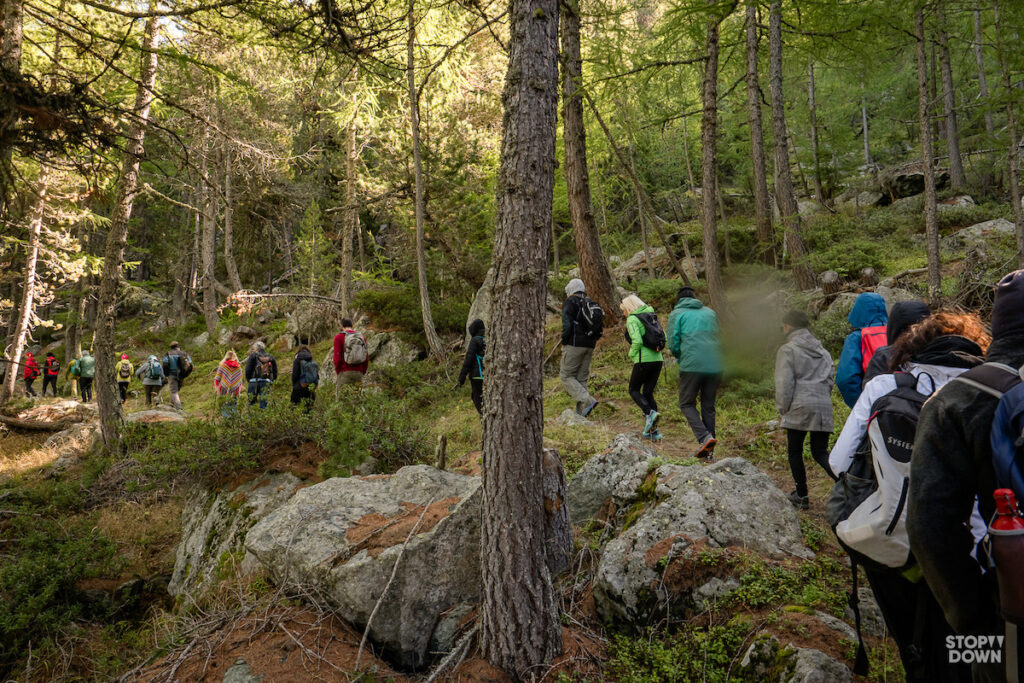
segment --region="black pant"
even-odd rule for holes
[[[290,398],[291,403],[297,405],[304,401],[306,413],[310,412],[315,400],[315,392],[311,391],[308,387],[303,387],[297,383],[292,385],[292,390]]]
[[[712,374],[681,371],[679,375],[679,403],[680,409],[699,443],[709,436],[714,437],[716,432],[715,415],[715,399],[721,380],[721,374]],[[700,414],[697,410],[696,404],[698,393],[700,397]]]
[[[158,396],[161,389],[162,389],[162,385],[154,385],[144,384],[146,406],[152,405],[152,400],[154,396]]]
[[[792,429],[786,429],[788,450],[788,460],[796,487],[797,496],[807,496],[808,492],[803,457],[804,443],[807,431]],[[813,431],[810,434],[810,448],[813,459],[832,477],[828,461],[828,448],[829,432]]]
[[[53,394],[55,398],[58,394],[57,380],[58,376],[56,375],[51,375],[43,374],[43,382],[41,394],[45,397],[47,386],[52,386]]]
[[[129,386],[129,382],[124,381],[120,381],[117,383],[121,402],[123,405],[127,399],[127,393]]]
[[[635,363],[630,378],[628,388],[630,395],[646,417],[650,412],[659,410],[655,400],[654,393],[663,365],[662,361]]]
[[[483,380],[480,378],[470,378],[471,393],[471,397],[478,414],[482,415],[483,397]]]
[[[30,396],[37,396],[33,388],[34,378],[30,379],[25,378],[25,383],[26,393]]]
[[[89,377],[80,377],[79,379],[82,401],[87,403],[92,400],[92,390],[93,378]]]

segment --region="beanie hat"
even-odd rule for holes
[[[696,298],[696,293],[693,288],[688,286],[684,286],[678,291],[677,295],[677,299],[688,298]]]
[[[129,358],[128,354],[126,353],[125,353],[121,355],[121,360],[128,360]]]
[[[584,282],[578,278],[574,278],[565,286],[565,292],[568,297],[578,293],[585,293],[586,289]]]
[[[996,287],[995,300],[992,316],[991,329],[993,338],[999,338],[1017,334],[1024,334],[1024,270],[1017,270],[1005,276]]]
[[[911,326],[920,322],[929,317],[931,313],[929,306],[924,301],[912,300],[894,303],[890,312],[887,327],[887,344],[892,345]]]
[[[791,310],[786,313],[782,319],[783,323],[797,329],[806,328],[809,326],[809,318],[805,312],[797,310]]]

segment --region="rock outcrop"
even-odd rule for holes
[[[640,495],[637,491],[653,467],[661,464],[662,460],[652,448],[631,434],[618,434],[606,450],[590,458],[569,482],[567,496],[571,520],[578,525],[589,519],[596,519],[602,511],[612,512],[616,509],[625,507],[637,500]]]
[[[748,649],[739,666],[751,680],[785,683],[844,683],[852,680],[852,672],[848,667],[823,652],[813,649],[796,647],[789,645],[783,647],[776,637],[762,632]]]
[[[996,238],[1002,235],[1015,235],[1015,224],[1003,218],[997,218],[972,225],[956,232],[942,240],[942,246],[946,248],[963,248],[968,249],[972,247],[984,245],[988,240]]]

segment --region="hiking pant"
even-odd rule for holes
[[[595,401],[587,389],[591,362],[594,354],[594,348],[570,346],[564,346],[560,366],[560,379],[565,390],[576,402],[576,412],[580,412]]]
[[[339,387],[350,384],[360,384],[363,378],[363,373],[357,370],[351,370],[347,371],[342,371],[336,375],[336,386]]]
[[[92,401],[92,390],[93,378],[89,377],[80,377],[79,379],[82,401],[87,403]]]
[[[33,397],[37,395],[33,388],[34,378],[32,379],[24,379],[25,385],[26,394]]]
[[[662,361],[635,363],[630,377],[628,389],[631,397],[640,408],[645,416],[653,411],[657,411],[657,404],[655,400],[654,393],[663,365]]]
[[[144,384],[145,396],[145,401],[147,407],[152,405],[152,400],[155,395],[157,398],[162,387],[162,385],[154,385]]]
[[[804,444],[807,431],[792,429],[786,429],[787,436],[788,458],[791,471],[795,484],[797,495],[804,497],[808,495],[806,472],[803,459]],[[828,462],[828,442],[830,433],[821,431],[810,431],[810,448],[813,459],[831,476],[831,472]]]
[[[222,396],[218,398],[221,406],[221,417],[228,418],[234,417],[237,413],[237,402],[238,398],[237,395],[232,395],[228,396]]]
[[[47,387],[52,386],[53,395],[55,398],[58,394],[57,380],[58,376],[56,375],[43,375],[43,382],[41,394],[45,397]]]
[[[471,397],[478,414],[482,415],[483,397],[483,380],[480,378],[470,378],[471,393]]]
[[[268,379],[251,379],[248,385],[248,392],[250,395],[250,406],[259,402],[259,406],[261,410],[266,409],[267,405],[267,396],[272,381]]]
[[[181,380],[173,376],[167,377],[170,397],[170,405],[177,410],[182,410],[182,406],[179,395],[181,384]]]
[[[125,381],[120,381],[117,383],[121,402],[123,405],[127,399],[127,394],[129,386],[129,382]]]
[[[679,406],[698,442],[702,442],[707,436],[715,437],[715,398],[721,382],[721,374],[711,374],[680,371],[679,376]],[[696,405],[698,394],[700,398],[700,411],[699,414]]]
[[[298,405],[300,402],[304,404],[306,413],[311,412],[315,399],[315,392],[310,390],[308,387],[303,387],[299,384],[293,384],[290,400],[292,404]]]

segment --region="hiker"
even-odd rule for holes
[[[657,428],[658,421],[660,416],[654,394],[655,389],[663,367],[663,357],[662,350],[665,346],[665,334],[652,307],[644,303],[637,295],[629,295],[619,305],[626,322],[625,338],[629,346],[628,356],[634,363],[628,385],[629,394],[641,410],[644,417],[644,428],[640,438],[659,441],[663,438]]]
[[[40,375],[40,371],[39,366],[31,352],[26,352],[24,362],[23,377],[25,384],[26,394],[35,398],[36,394],[32,386],[34,382]]]
[[[915,441],[927,437],[930,428],[923,420],[923,412],[941,388],[979,363],[990,340],[978,316],[944,309],[909,328],[893,345],[890,366],[894,372],[877,376],[867,384],[853,408],[828,460],[833,472],[846,474],[846,479],[836,487],[861,486],[864,479],[876,486],[869,496],[858,495],[845,519],[831,520],[839,539],[863,568],[891,635],[898,646],[908,681],[969,680],[969,672],[952,667],[946,657],[945,637],[953,634],[927,584],[915,575],[907,532],[904,502],[908,485],[914,487],[918,475],[909,464]],[[979,516],[975,524],[981,529],[985,528]],[[980,529],[975,542],[985,534]]]
[[[76,363],[77,375],[79,379],[82,401],[88,403],[92,401],[93,394],[92,387],[95,374],[95,360],[88,350],[84,350]]]
[[[954,632],[959,635],[1018,636],[1016,649],[1003,645],[1003,664],[975,664],[974,680],[1007,680],[1010,652],[1022,652],[1019,636],[1000,616],[998,597],[984,547],[978,548],[978,534],[971,523],[976,501],[981,520],[992,520],[996,509],[992,493],[998,481],[993,461],[993,422],[999,400],[996,395],[1020,384],[1019,370],[1024,364],[1024,269],[1006,275],[997,286],[991,321],[992,340],[985,355],[986,364],[962,375],[931,397],[922,410],[912,456],[908,503],[907,527],[911,549],[929,586]],[[1022,570],[1020,566],[1011,568],[1019,579]]]
[[[58,387],[57,383],[60,371],[60,362],[52,351],[46,354],[43,369],[43,382],[41,394],[45,397],[47,386],[52,386],[53,396],[57,398],[58,392]]]
[[[468,330],[470,340],[456,386],[461,388],[468,376],[470,383],[472,400],[478,414],[482,416],[483,396],[483,369],[486,347],[484,322],[478,318],[469,323]]]
[[[237,400],[243,386],[243,372],[236,353],[233,349],[229,349],[215,371],[213,383],[218,397],[218,401],[221,405],[221,413],[223,417],[228,418],[233,417],[237,412]]]
[[[291,403],[295,405],[303,403],[307,413],[311,411],[315,400],[317,388],[319,384],[319,366],[313,358],[312,352],[305,344],[299,347],[293,362],[291,375],[292,383],[292,390],[290,398]]]
[[[261,341],[256,341],[253,346],[245,367],[245,376],[248,386],[248,392],[250,396],[250,405],[255,405],[258,400],[261,411],[267,407],[267,395],[273,382],[277,379],[278,371],[276,360],[266,349],[265,344]]]
[[[153,402],[153,398],[156,397],[156,401],[159,406],[159,393],[163,385],[167,381],[162,364],[158,358],[154,355],[150,355],[147,359],[145,363],[140,366],[136,372],[136,376],[141,379],[145,394],[145,405],[150,408]]]
[[[368,368],[368,354],[365,336],[360,332],[353,329],[353,322],[347,318],[343,318],[341,322],[343,330],[335,336],[333,348],[333,360],[336,377],[336,386],[338,387],[349,384],[360,384]]]
[[[809,500],[803,455],[805,438],[810,434],[810,447],[812,458],[831,476],[828,464],[828,441],[833,428],[833,413],[831,399],[833,380],[833,362],[831,356],[821,343],[809,330],[809,317],[802,311],[791,310],[783,316],[782,331],[786,338],[776,355],[774,377],[776,406],[780,416],[780,426],[786,430],[788,458],[795,488],[789,495],[790,502],[799,509],[809,509]]]
[[[890,372],[889,367],[893,346],[896,342],[912,325],[922,321],[932,313],[929,307],[924,301],[913,300],[895,303],[890,310],[886,330],[887,345],[876,350],[865,370],[861,388],[876,376]]]
[[[678,292],[676,305],[669,317],[667,329],[671,354],[678,360],[679,382],[678,392],[679,406],[700,446],[695,457],[706,462],[713,462],[713,452],[717,442],[715,434],[715,398],[721,382],[722,364],[719,335],[719,325],[716,313],[697,299],[695,291],[690,286],[684,286]],[[700,396],[700,413],[695,405]]]
[[[170,348],[161,361],[169,389],[171,406],[175,409],[181,411],[182,407],[179,393],[184,380],[190,375],[194,365],[188,353],[182,350],[178,341],[172,341]]]
[[[576,402],[576,412],[583,417],[588,416],[596,406],[598,402],[589,392],[587,387],[592,359],[597,340],[603,335],[603,312],[599,305],[586,297],[585,284],[580,278],[573,278],[565,287],[566,299],[563,304],[562,313],[562,334],[561,341],[563,348],[560,367],[560,379],[565,390]]]
[[[862,390],[863,378],[867,367],[876,350],[887,344],[887,317],[885,301],[881,295],[871,292],[865,292],[857,296],[848,316],[849,324],[855,329],[846,337],[837,367],[836,383],[845,403],[852,408],[856,402]]]
[[[115,367],[115,375],[117,383],[122,406],[126,403],[128,390],[131,378],[134,372],[134,367],[130,361],[128,354],[123,353]]]

